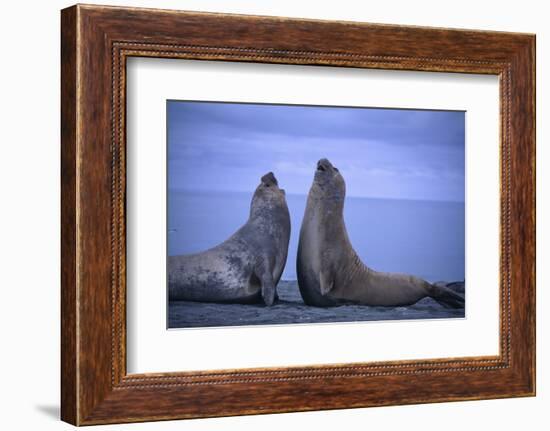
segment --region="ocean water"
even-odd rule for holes
[[[350,240],[364,263],[375,270],[413,274],[432,282],[439,281],[462,281],[465,277],[465,203],[346,197],[344,217]],[[252,193],[230,192],[195,192],[168,190],[168,254],[173,255],[193,253],[203,251],[220,243],[226,239],[245,223],[248,217]],[[296,260],[299,232],[308,196],[288,194],[287,201],[291,218],[291,236],[287,263],[283,275],[282,280],[296,280]]]

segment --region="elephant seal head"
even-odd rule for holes
[[[286,202],[285,191],[284,189],[279,188],[278,181],[272,172],[269,172],[262,176],[261,180],[254,193],[251,204],[251,216],[260,216],[265,215],[269,212],[279,209],[284,209],[288,211]]]
[[[337,168],[327,159],[323,158],[318,161],[317,168],[315,172],[313,184],[310,191],[310,197],[324,205],[343,205],[346,192],[346,188],[344,179]]]

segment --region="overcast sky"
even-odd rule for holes
[[[307,194],[312,182],[317,160],[326,156],[339,169],[346,181],[347,196],[454,201],[464,202],[465,171],[465,112],[439,111],[245,104],[168,101],[168,184],[170,189],[252,192],[259,182],[259,177],[272,170],[287,193]]]

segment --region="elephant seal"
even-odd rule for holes
[[[290,234],[290,218],[284,191],[278,187],[278,183],[273,173],[269,172],[261,178],[261,182],[254,192],[248,221],[227,240],[211,249],[196,254],[173,256],[168,257],[168,287],[170,300],[179,300],[204,302],[255,303],[263,301],[268,306],[272,305],[276,298],[276,286],[280,279],[286,263]]]
[[[430,297],[447,307],[459,308],[464,306],[464,298],[444,286],[432,284],[412,275],[378,272],[366,266],[361,260],[351,245],[343,218],[343,211],[345,195],[345,181],[339,171],[326,159],[322,159],[318,162],[312,187],[309,192],[305,213],[300,232],[297,260],[297,273],[300,292],[305,304],[322,307],[333,306],[344,304],[359,304],[375,306],[403,306],[413,304],[425,297]]]

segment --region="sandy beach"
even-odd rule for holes
[[[249,305],[206,303],[179,301],[169,302],[168,328],[185,328],[260,325],[336,322],[346,322],[415,319],[434,319],[463,318],[465,314],[465,308],[457,309],[446,308],[430,298],[425,298],[411,306],[403,307],[378,307],[354,305],[344,305],[336,307],[324,308],[308,306],[303,303],[296,281],[281,281],[278,286],[279,301],[271,307],[266,307],[262,304]],[[458,293],[464,295],[464,282],[444,283]]]

